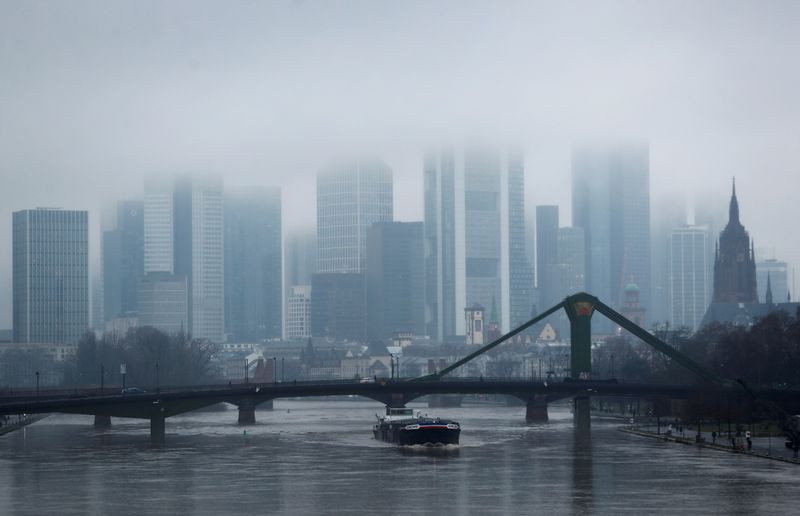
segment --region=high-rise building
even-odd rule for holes
[[[739,210],[734,181],[729,206],[729,221],[720,235],[715,255],[714,272],[714,292],[713,301],[720,303],[754,303],[758,302],[756,283],[756,268],[753,247],[748,233],[739,220]]]
[[[223,191],[221,177],[194,178],[182,177],[174,181],[153,180],[145,182],[144,219],[144,251],[145,273],[164,272],[186,277],[188,296],[188,325],[192,336],[220,342],[224,339],[224,260],[223,237]]]
[[[138,326],[149,326],[170,334],[176,334],[182,332],[187,333],[189,309],[187,280],[185,275],[177,275],[166,272],[150,272],[141,279],[138,292],[139,300]]]
[[[512,316],[515,324],[529,320],[532,308],[533,275],[526,258],[524,239],[524,206],[522,197],[524,164],[522,154],[515,152],[502,152],[495,148],[472,147],[462,150],[450,148],[426,153],[424,166],[426,263],[426,322],[427,334],[441,341],[449,337],[465,334],[464,308],[477,304],[490,307],[494,298],[498,309],[501,329],[506,332],[511,326]]]
[[[337,340],[364,342],[366,335],[365,282],[363,273],[317,273],[312,276],[311,301],[311,331],[313,337],[325,337]]]
[[[252,188],[244,192],[226,192],[224,204],[225,249],[225,329],[229,342],[255,342],[273,338],[281,338],[283,313],[281,201],[281,193],[279,188]]]
[[[312,275],[317,272],[317,237],[314,229],[296,229],[286,235],[284,249],[284,261],[285,283],[288,288],[294,285],[310,285]]]
[[[175,268],[174,257],[174,200],[175,186],[174,181],[162,178],[150,178],[145,182],[144,193],[144,272],[174,272]]]
[[[535,278],[532,262],[528,260],[527,253],[524,192],[524,157],[521,150],[514,150],[509,153],[507,164],[508,179],[502,183],[507,184],[508,212],[508,231],[509,305],[509,325],[504,327],[506,331],[523,324],[531,319],[534,304]]]
[[[366,281],[367,337],[372,340],[381,340],[393,338],[399,333],[410,333],[416,335],[424,335],[425,327],[424,243],[422,222],[384,222],[375,224],[367,230]]]
[[[652,277],[651,282],[651,306],[649,312],[649,320],[656,322],[662,322],[670,320],[670,310],[671,298],[669,294],[669,285],[670,265],[667,258],[671,232],[676,228],[681,228],[687,224],[687,208],[685,197],[677,194],[661,196],[656,202],[653,212],[652,229],[651,256]],[[710,247],[707,253],[710,257]],[[710,259],[705,261],[710,264]]]
[[[303,339],[308,339],[311,335],[311,285],[292,285],[287,303],[286,332],[286,338],[294,340]]]
[[[542,305],[542,310],[548,309],[554,304],[569,295],[584,291],[586,288],[585,259],[585,239],[584,232],[581,228],[567,227],[558,228],[557,236],[554,281],[554,294],[555,302],[549,305]]]
[[[786,262],[775,260],[777,259],[768,259],[756,262],[756,271],[758,298],[759,302],[766,302],[766,295],[767,283],[768,277],[771,287],[772,294],[775,302],[782,302],[787,301],[789,293],[788,276],[788,266]]]
[[[698,329],[710,302],[708,286],[710,282],[708,262],[709,262],[708,247],[709,234],[707,226],[683,226],[672,230],[668,239],[667,254],[668,276],[669,312],[667,320],[673,328],[685,327],[694,330]]]
[[[546,308],[551,306],[561,299],[557,284],[558,278],[556,272],[558,253],[559,225],[559,207],[552,205],[536,206],[536,251],[537,261],[536,265],[537,277],[537,286],[541,308]]]
[[[322,273],[363,273],[365,267],[366,245],[366,231],[373,223],[393,220],[393,198],[392,171],[383,161],[374,160],[356,160],[338,163],[320,172],[317,177],[317,272]]]
[[[12,217],[13,293],[13,337],[15,342],[76,343],[89,327],[88,230],[88,212],[68,210],[39,208],[14,212]]]
[[[574,148],[572,159],[572,192],[573,226],[583,228],[586,241],[586,275],[588,291],[618,308],[624,299],[626,284],[635,283],[640,288],[640,302],[646,310],[650,305],[650,208],[649,185],[649,152],[646,144],[629,144],[614,146],[587,146]]]
[[[103,312],[105,321],[109,321],[124,314],[132,315],[138,312],[138,287],[144,273],[144,209],[142,201],[130,200],[117,203],[115,229],[103,232],[102,241],[103,299]]]

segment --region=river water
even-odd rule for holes
[[[575,435],[568,410],[551,406],[549,423],[529,425],[523,423],[524,407],[486,406],[428,410],[423,404],[409,404],[430,414],[456,419],[463,425],[460,448],[436,452],[401,449],[372,439],[371,426],[382,406],[368,401],[276,400],[274,411],[257,411],[257,426],[237,427],[235,410],[193,413],[167,419],[167,445],[162,448],[151,448],[147,421],[114,419],[112,429],[94,430],[91,417],[56,415],[0,438],[0,515],[47,514],[105,515],[174,514],[210,515],[225,514],[357,515],[410,514],[681,514],[798,514],[800,488],[800,466],[632,436],[616,430],[618,422],[594,419],[590,440]]]

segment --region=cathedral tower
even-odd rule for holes
[[[714,292],[713,301],[720,303],[757,303],[756,272],[753,246],[748,233],[739,220],[739,208],[736,193],[734,180],[729,209],[729,221],[720,235],[716,251],[714,270]]]

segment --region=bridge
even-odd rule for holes
[[[109,423],[111,417],[141,418],[150,420],[151,440],[155,445],[165,442],[165,418],[222,402],[232,403],[239,406],[239,423],[255,423],[255,407],[265,401],[282,398],[354,395],[369,398],[390,406],[401,406],[421,396],[440,394],[504,394],[517,397],[526,403],[526,421],[547,420],[547,404],[558,399],[573,397],[575,426],[579,429],[590,429],[589,399],[593,396],[618,396],[654,399],[686,399],[698,392],[699,387],[691,385],[636,384],[591,379],[591,318],[596,310],[649,345],[728,393],[741,393],[741,387],[735,382],[718,376],[666,344],[589,294],[581,293],[566,298],[560,303],[522,325],[436,373],[415,379],[382,380],[370,382],[354,381],[282,382],[157,389],[138,394],[106,394],[95,389],[65,392],[20,393],[16,396],[0,398],[0,415],[47,413],[53,412],[95,415],[96,424]],[[571,377],[561,381],[491,378],[449,378],[447,374],[541,321],[561,308],[567,312],[571,328]],[[800,391],[775,390],[758,392],[758,397],[776,402],[796,402],[800,397]]]

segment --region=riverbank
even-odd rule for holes
[[[8,416],[5,418],[0,418],[0,436],[4,435],[29,425],[46,418],[49,414],[37,414],[33,415]]]
[[[695,437],[689,437],[674,435],[667,435],[664,433],[657,433],[629,426],[623,426],[618,429],[623,432],[634,435],[678,443],[679,444],[690,445],[717,450],[723,452],[740,454],[798,465],[800,465],[800,460],[789,457],[779,454],[773,454],[771,450],[767,452],[760,450],[749,450],[737,448],[727,445],[707,441],[704,436],[702,441],[698,442]]]

